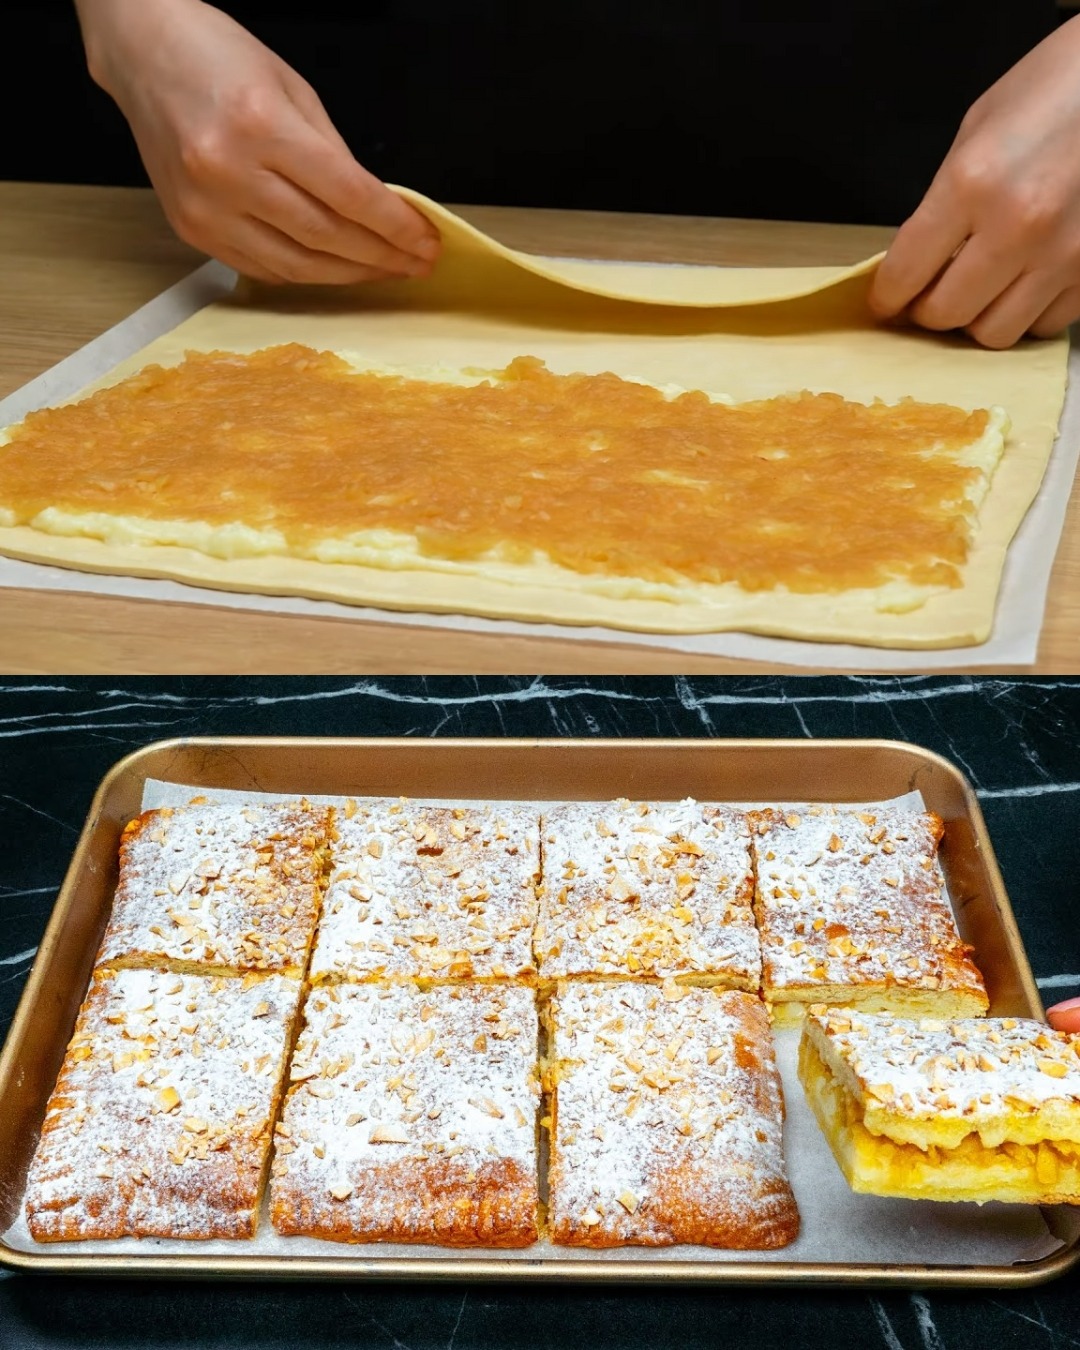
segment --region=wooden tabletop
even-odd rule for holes
[[[743,673],[787,670],[791,667],[690,656],[627,644],[451,633],[441,628],[256,612],[214,605],[166,603],[62,591],[0,590],[0,672],[12,674],[81,673]],[[150,191],[139,189],[0,183],[0,397],[23,385],[189,273],[205,259],[175,239]],[[481,207],[455,207],[463,216],[512,247],[552,255],[728,265],[814,265],[857,261],[887,246],[892,231],[869,227]],[[1080,484],[1077,480],[1054,570],[1037,665],[1023,673],[1080,673]],[[959,670],[1002,670],[962,664]],[[889,671],[888,654],[882,653],[880,670]]]

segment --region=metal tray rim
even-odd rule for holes
[[[1052,1281],[1080,1264],[1080,1235],[1060,1250],[1033,1262],[1006,1266],[925,1266],[876,1263],[673,1261],[640,1260],[609,1262],[593,1258],[504,1262],[477,1257],[441,1262],[436,1258],[289,1257],[287,1262],[275,1255],[151,1256],[120,1254],[75,1256],[20,1251],[0,1240],[0,1266],[25,1272],[134,1277],[175,1277],[225,1279],[417,1281],[492,1280],[618,1284],[629,1282],[758,1285],[785,1285],[1030,1288]],[[1042,1013],[1043,1007],[995,857],[976,792],[961,769],[945,757],[915,743],[891,738],[475,737],[277,737],[223,736],[167,738],[142,745],[115,762],[106,772],[96,790],[0,1055],[0,1101],[8,1090],[12,1061],[49,966],[53,947],[71,906],[75,880],[101,809],[115,782],[161,751],[258,746],[290,748],[318,745],[399,747],[431,754],[450,749],[515,748],[638,749],[713,748],[833,749],[854,747],[904,750],[937,765],[958,783],[978,842],[1026,998]]]

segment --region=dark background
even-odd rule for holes
[[[109,766],[138,746],[157,739],[194,735],[627,736],[880,737],[909,740],[940,752],[960,767],[978,790],[992,840],[1044,1000],[1050,1004],[1080,990],[1080,679],[873,678],[623,679],[481,679],[29,679],[0,685],[0,1036],[9,1022],[94,790]],[[373,1350],[683,1350],[720,1345],[908,1350],[1006,1349],[1065,1350],[1080,1343],[1080,1270],[1035,1291],[906,1292],[656,1287],[272,1285],[143,1283],[4,1275],[0,1270],[0,1347],[4,1350],[113,1347],[153,1350],[224,1347],[260,1350],[350,1346]]]
[[[898,224],[915,208],[971,102],[1054,26],[1061,13],[1053,0],[544,0],[535,5],[479,0],[371,0],[339,5],[322,0],[225,0],[223,5],[314,84],[358,159],[382,178],[413,187],[443,201]],[[0,88],[0,179],[134,185],[146,182],[125,122],[85,73],[77,26],[70,0],[6,0],[0,9],[0,44],[7,72]]]

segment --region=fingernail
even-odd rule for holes
[[[441,249],[441,241],[438,237],[432,236],[427,236],[418,242],[415,250],[418,255],[429,261],[434,261]]]
[[[1080,997],[1074,997],[1054,1005],[1046,1010],[1048,1014],[1054,1012],[1065,1012],[1080,1009]]]

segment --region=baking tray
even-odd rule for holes
[[[206,788],[303,794],[528,800],[650,799],[870,801],[916,791],[946,822],[941,858],[961,933],[977,946],[994,1015],[1042,1018],[1043,1011],[974,791],[960,772],[946,760],[918,746],[883,740],[527,740],[335,738],[211,738],[157,742],[116,763],[97,790],[0,1058],[0,1233],[14,1222],[45,1109],[86,988],[113,898],[120,831],[141,809],[144,782],[152,778]],[[1080,1262],[1080,1210],[1061,1205],[1044,1210],[1047,1227],[1062,1245],[1050,1255],[1015,1265],[971,1265],[729,1260],[719,1257],[658,1260],[645,1249],[550,1259],[497,1260],[488,1255],[373,1257],[362,1246],[333,1257],[242,1252],[165,1254],[148,1251],[101,1254],[19,1250],[0,1239],[0,1262],[26,1271],[193,1278],[520,1280],[1005,1287],[1040,1284],[1062,1274]]]

